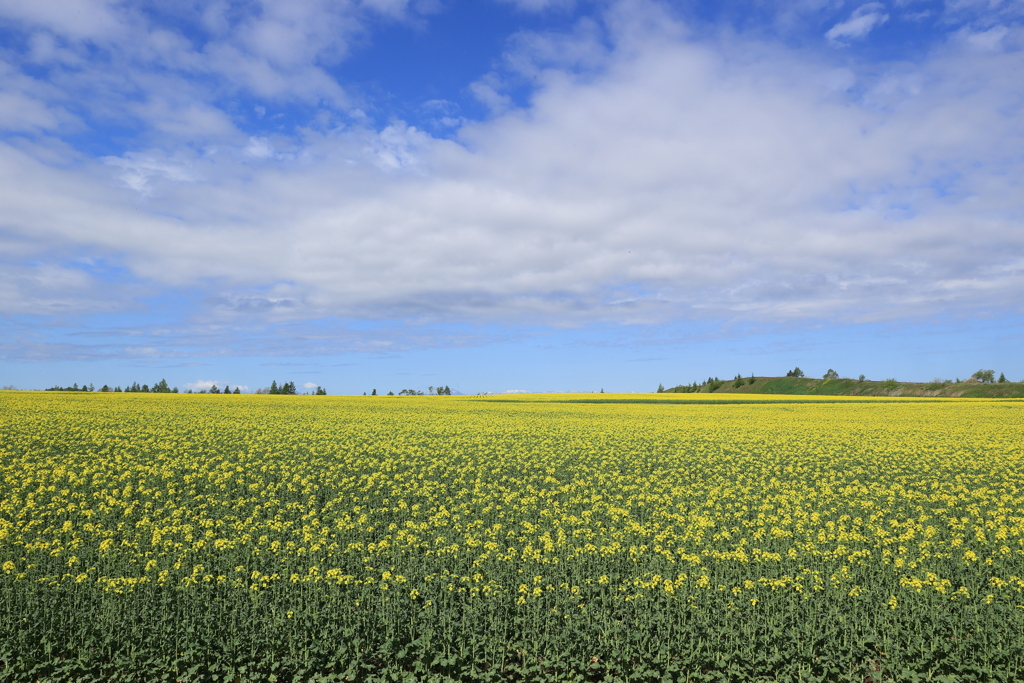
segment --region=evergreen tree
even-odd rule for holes
[[[275,395],[280,393],[276,380],[273,380],[269,390],[269,394],[275,394]]]
[[[220,394],[220,392],[216,384],[214,384],[210,387],[209,392],[211,394]]]
[[[999,383],[1003,383],[1007,382],[1005,375],[1005,374],[1001,372],[999,377],[998,380]]]
[[[371,393],[371,396],[377,396],[377,390],[374,388]]]
[[[239,395],[241,394],[240,389],[239,387],[236,387],[233,393],[237,395]]]

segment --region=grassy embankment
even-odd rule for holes
[[[988,398],[1024,398],[1024,382],[981,383],[974,381],[965,381],[953,383],[924,383],[858,380],[854,379],[824,379],[781,377],[756,377],[751,385],[745,377],[739,387],[734,387],[734,380],[727,380],[713,393],[774,394],[839,396],[898,396]],[[703,386],[699,393],[710,393],[707,386]],[[675,391],[666,388],[667,393]]]

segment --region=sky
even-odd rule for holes
[[[463,393],[519,391],[645,391],[715,376],[782,375],[797,365],[807,373],[908,381],[965,378],[981,367],[1024,381],[1024,0],[785,1],[577,0],[0,0],[0,385],[30,390],[68,384],[169,383],[184,390],[226,384],[252,392],[274,380],[346,395],[445,385]]]

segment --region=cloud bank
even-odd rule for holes
[[[211,322],[342,318],[568,325],[708,319],[865,321],[993,309],[1019,311],[1024,295],[1024,87],[1020,29],[1010,22],[965,28],[915,62],[857,65],[823,50],[796,48],[731,32],[700,34],[657,2],[617,2],[565,33],[518,33],[500,64],[471,87],[495,112],[485,121],[458,120],[453,135],[439,138],[398,119],[375,127],[329,70],[372,21],[409,21],[420,11],[409,2],[281,3],[231,15],[214,2],[172,32],[153,17],[117,4],[79,0],[88,21],[71,21],[56,3],[4,3],[1,11],[29,37],[22,53],[1,53],[0,139],[0,311],[6,313],[126,310],[154,292],[201,292],[191,318]],[[256,127],[257,107],[233,111],[223,97],[239,92],[309,108],[306,124],[286,130]],[[90,154],[72,144],[76,131],[142,126],[131,147]],[[832,42],[860,39],[888,17],[881,4],[869,2],[827,32]],[[33,77],[24,60],[47,66],[49,77]],[[112,280],[95,264],[110,264],[124,275]],[[76,100],[86,87],[96,94],[87,106]],[[525,105],[509,94],[527,84]],[[85,53],[104,50],[102,64]],[[525,10],[552,3],[519,2]]]

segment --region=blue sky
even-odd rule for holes
[[[277,378],[345,394],[447,385],[459,391],[641,391],[712,376],[783,374],[797,364],[807,372],[923,381],[991,368],[1021,381],[1024,284],[1024,5],[1020,0],[719,2],[635,0],[292,0],[288,2],[52,0],[0,0],[0,384],[32,389],[70,383],[169,382],[184,389],[226,383],[254,390]]]

